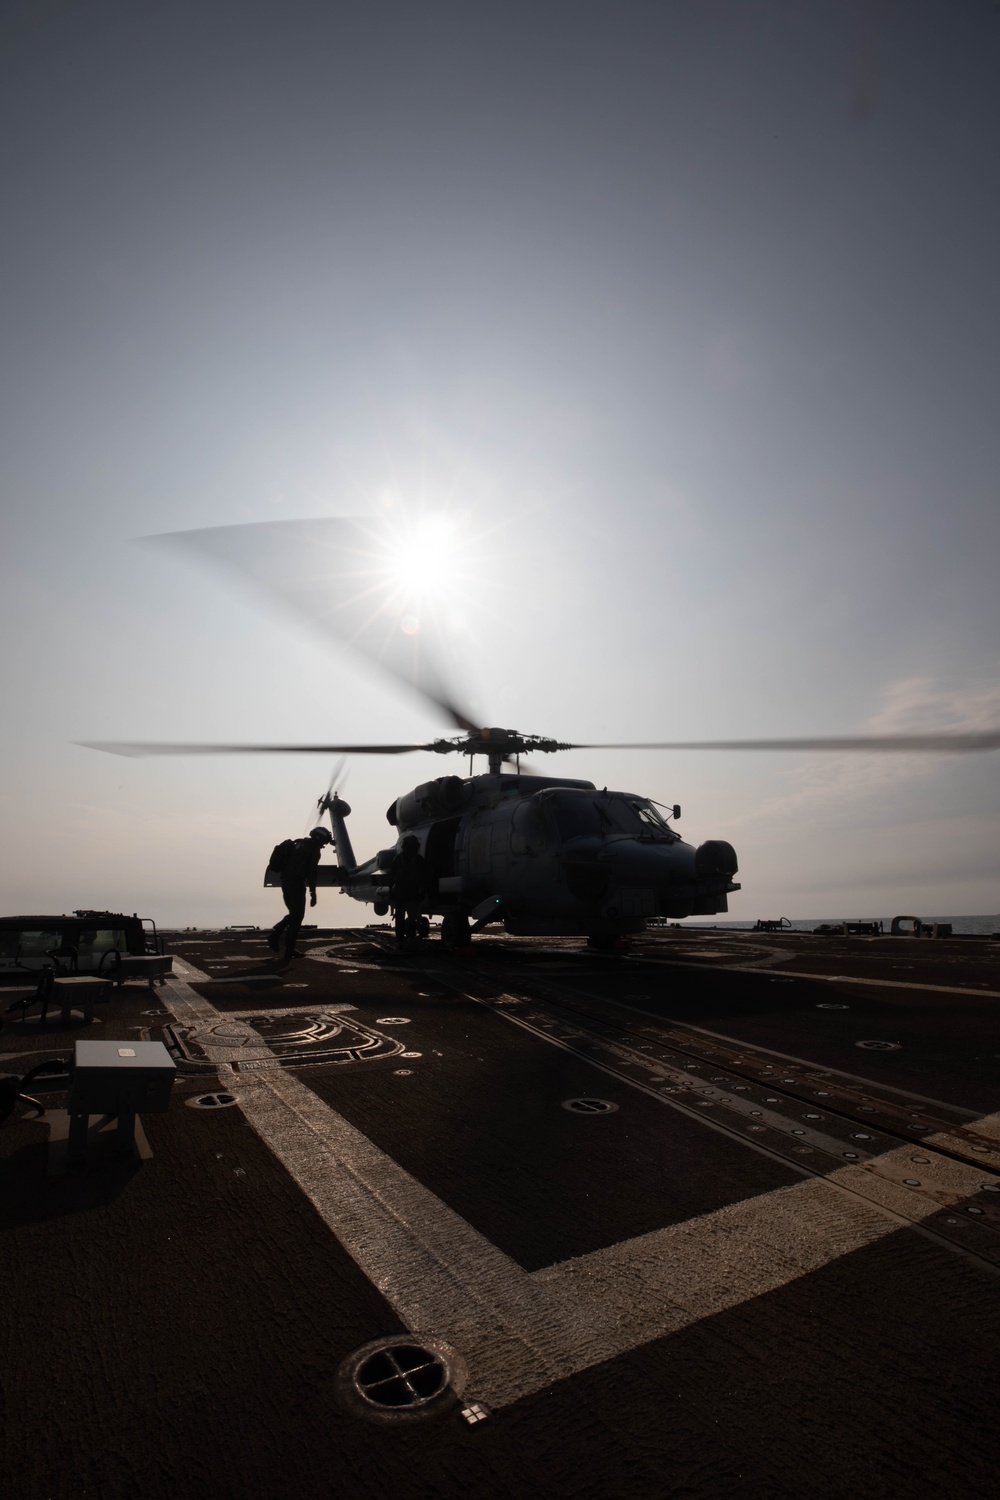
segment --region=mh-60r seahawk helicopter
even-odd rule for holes
[[[681,807],[663,808],[649,797],[597,788],[593,782],[522,773],[520,757],[564,750],[677,750],[974,751],[1000,748],[999,731],[740,741],[692,741],[649,744],[571,744],[501,728],[481,728],[456,702],[419,622],[384,586],[385,538],[370,521],[322,520],[214,528],[164,537],[234,568],[420,693],[464,732],[460,736],[408,744],[168,744],[85,742],[91,747],[125,755],[267,753],[396,755],[419,751],[470,756],[470,776],[443,775],[397,798],[386,813],[398,841],[361,864],[356,860],[345,822],[351,807],[330,787],[317,805],[330,817],[338,866],[320,867],[318,883],[338,886],[382,915],[389,908],[388,869],[404,837],[415,836],[429,868],[430,886],[424,910],[441,918],[441,937],[448,947],[462,946],[491,921],[515,935],[585,935],[592,946],[609,946],[655,919],[724,913],[739,865],[731,843],[713,839],[693,848],[671,825]],[[471,775],[476,756],[487,759],[487,773]],[[279,877],[268,869],[264,884],[279,884]]]
[[[379,916],[388,910],[387,870],[404,836],[416,836],[431,879],[424,910],[441,918],[441,937],[447,947],[465,946],[474,932],[495,921],[516,935],[586,935],[591,946],[604,946],[645,927],[648,919],[725,912],[737,867],[736,851],[725,841],[710,841],[694,849],[667,822],[680,816],[679,805],[662,813],[648,797],[600,789],[588,781],[519,773],[520,755],[583,748],[499,728],[486,728],[457,738],[404,747],[352,746],[351,753],[399,753],[406,749],[485,756],[489,767],[487,774],[439,777],[394,800],[386,815],[400,841],[359,866],[344,821],[351,808],[335,793],[320,798],[319,809],[329,814],[340,869],[329,872],[350,896],[373,905]],[[514,762],[514,773],[502,773],[507,762]]]

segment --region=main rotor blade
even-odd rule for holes
[[[386,755],[395,755],[419,751],[433,751],[436,747],[431,743],[398,745],[235,744],[156,742],[75,742],[83,747],[121,756],[137,758],[151,756],[177,755],[244,754],[328,754],[332,753]]]
[[[804,751],[899,752],[972,752],[1000,749],[1000,730],[949,732],[860,736],[721,741],[701,741],[573,745],[566,748],[590,750],[625,749],[650,750]]]
[[[480,728],[452,688],[444,664],[445,640],[432,609],[410,603],[396,576],[398,543],[387,524],[375,518],[322,518],[309,520],[265,522],[170,533],[149,538],[150,542],[206,558],[232,571],[325,634],[346,645],[432,703],[458,728],[470,733]]]

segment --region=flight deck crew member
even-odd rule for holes
[[[307,838],[296,840],[294,851],[282,871],[281,886],[283,899],[287,909],[286,914],[272,930],[267,939],[269,946],[276,952],[280,952],[284,940],[284,962],[290,962],[296,955],[295,947],[305,914],[306,891],[309,890],[311,907],[316,905],[315,876],[323,846],[333,843],[332,834],[326,828],[318,827],[312,830]]]
[[[405,940],[416,936],[418,923],[428,888],[428,870],[426,861],[419,851],[419,839],[410,833],[403,841],[400,849],[393,858],[389,872],[390,901],[393,906],[397,945],[402,946]]]

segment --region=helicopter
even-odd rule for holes
[[[399,840],[361,865],[356,861],[345,822],[351,807],[336,793],[326,793],[317,806],[329,815],[338,865],[329,875],[348,895],[373,905],[377,916],[389,910],[388,870],[404,838],[416,838],[430,877],[424,912],[441,918],[441,939],[447,948],[461,948],[489,923],[501,923],[511,935],[585,935],[591,947],[612,947],[624,936],[643,930],[651,918],[712,914],[727,910],[727,894],[740,888],[732,879],[739,866],[731,844],[713,839],[694,848],[669,824],[680,817],[680,805],[661,810],[649,797],[597,788],[591,781],[521,773],[518,763],[524,753],[549,753],[573,746],[500,728],[488,728],[413,748],[486,757],[489,770],[474,776],[446,775],[420,785],[392,802],[385,816]],[[375,747],[353,747],[354,753],[371,753]],[[269,869],[264,884],[280,882]],[[514,772],[502,771],[507,761],[515,764]]]
[[[429,875],[424,917],[439,916],[441,940],[448,949],[466,947],[476,932],[497,923],[512,935],[581,936],[594,948],[610,948],[654,922],[727,912],[729,894],[740,889],[736,851],[724,838],[688,844],[675,828],[681,806],[664,807],[650,797],[522,769],[522,757],[574,750],[985,751],[1000,748],[1000,730],[787,739],[581,745],[505,728],[481,727],[448,685],[441,650],[385,586],[381,568],[385,539],[370,520],[346,519],[271,522],[176,533],[156,539],[222,562],[414,690],[462,731],[460,735],[407,744],[245,744],[78,742],[92,748],[126,756],[247,753],[348,755],[457,754],[469,757],[469,774],[439,776],[394,799],[385,815],[397,840],[361,863],[356,859],[347,827],[350,807],[331,784],[316,806],[329,817],[337,863],[317,870],[317,883],[334,886],[384,916],[390,905],[389,869],[405,838],[416,838]],[[280,874],[267,867],[264,885],[280,885]],[[486,759],[487,771],[474,775],[475,758]]]

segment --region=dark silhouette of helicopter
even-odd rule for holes
[[[490,769],[483,775],[437,777],[395,800],[385,815],[400,837],[417,836],[431,876],[425,911],[441,917],[441,937],[447,947],[463,947],[475,932],[495,921],[516,935],[586,935],[591,946],[610,946],[626,934],[642,930],[649,918],[725,912],[738,862],[732,845],[717,839],[693,848],[668,823],[680,815],[679,805],[662,813],[649,798],[597,788],[590,781],[502,772],[502,765],[525,754],[573,748],[544,738],[491,727],[418,748],[485,756]],[[353,898],[372,903],[380,916],[389,909],[388,871],[397,847],[386,848],[362,865],[356,862],[345,822],[351,808],[336,793],[325,795],[318,805],[329,814],[338,857],[337,883]]]
[[[404,836],[417,836],[430,876],[425,910],[441,918],[441,937],[448,947],[463,947],[475,932],[493,922],[518,935],[581,935],[594,947],[610,946],[653,920],[725,913],[739,863],[731,843],[717,838],[693,847],[674,828],[681,807],[665,808],[644,796],[522,770],[521,756],[576,750],[982,751],[1000,748],[1000,731],[791,739],[580,745],[503,728],[482,728],[449,689],[442,660],[409,606],[385,586],[385,537],[376,521],[322,520],[216,528],[158,538],[215,559],[248,578],[421,694],[462,734],[412,744],[197,744],[84,742],[90,747],[125,755],[251,753],[295,753],[397,755],[418,751],[469,756],[469,776],[446,775],[425,783],[393,801],[386,815],[398,842],[359,864],[345,824],[351,808],[331,786],[317,804],[330,817],[338,866],[320,868],[318,878],[384,914],[389,907],[389,867]],[[488,771],[473,775],[475,757],[486,759]],[[269,869],[264,884],[280,883]]]

